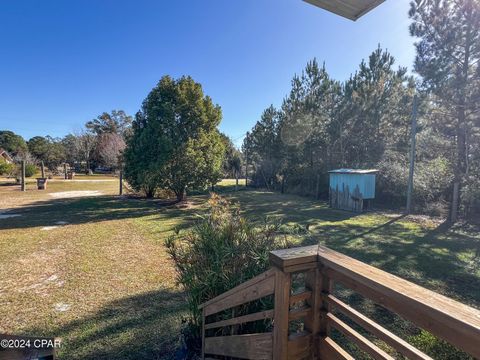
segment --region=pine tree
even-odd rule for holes
[[[443,129],[446,136],[450,137],[455,146],[454,163],[455,163],[451,212],[451,220],[455,223],[460,202],[459,195],[468,175],[471,143],[467,140],[474,131],[475,121],[478,128],[478,112],[480,108],[480,2],[476,0],[417,0],[411,3],[410,16],[413,21],[410,27],[411,35],[419,38],[416,47],[415,71],[422,76],[423,86],[435,96],[436,105],[443,113]]]

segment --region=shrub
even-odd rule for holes
[[[224,292],[265,271],[268,267],[269,251],[286,245],[285,240],[281,240],[277,233],[280,225],[276,222],[272,223],[266,220],[259,226],[255,226],[244,218],[240,216],[238,208],[217,195],[212,195],[209,204],[209,212],[194,227],[191,231],[183,236],[177,235],[169,238],[166,242],[167,249],[175,264],[178,283],[185,289],[190,315],[187,324],[190,336],[195,339],[200,339],[201,312],[197,309],[200,304],[219,295]]]
[[[25,175],[26,177],[30,177],[34,176],[37,170],[36,166],[33,164],[26,164],[25,167]]]
[[[1,162],[0,165],[0,175],[11,176],[13,176],[15,169],[16,168],[14,164],[3,162]]]

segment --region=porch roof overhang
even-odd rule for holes
[[[362,16],[379,5],[386,0],[302,0],[308,3],[349,19],[355,21]]]

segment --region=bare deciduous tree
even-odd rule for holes
[[[119,167],[120,161],[121,156],[126,145],[124,140],[122,136],[118,134],[114,133],[104,133],[99,135],[96,149],[98,157],[104,165],[111,167],[115,169]]]

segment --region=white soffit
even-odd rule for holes
[[[313,5],[329,11],[354,21],[356,20],[385,1],[386,0],[302,0]]]

